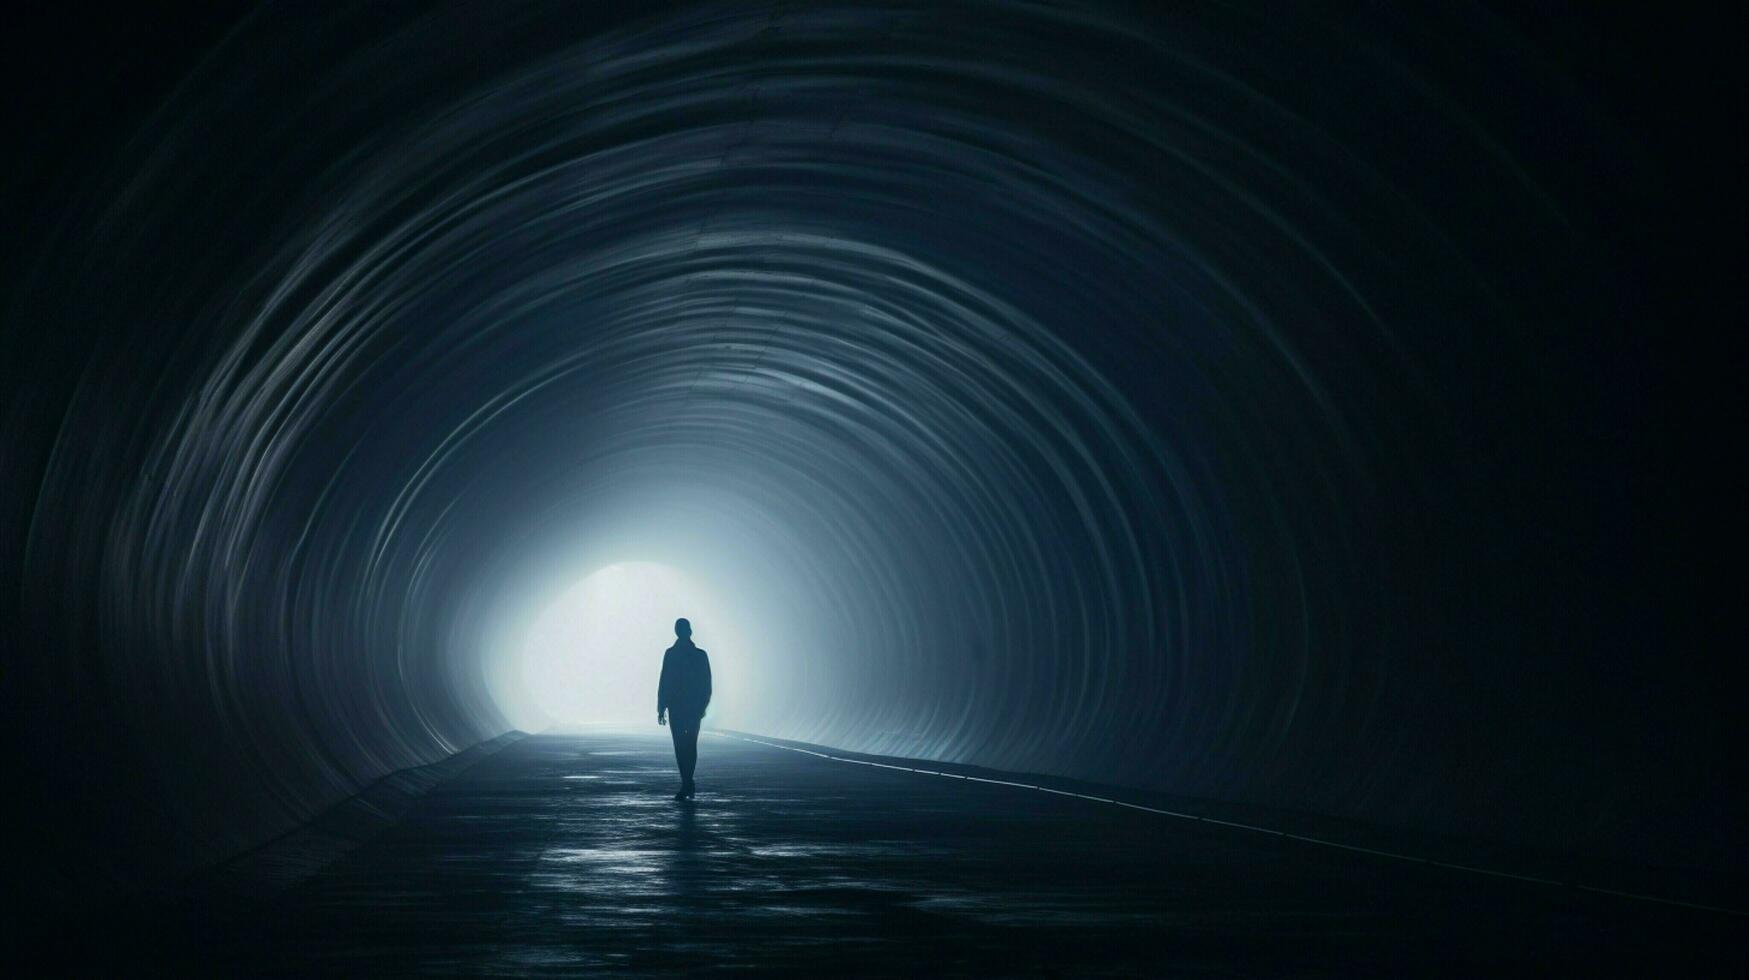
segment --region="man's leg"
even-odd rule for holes
[[[684,785],[691,787],[697,760],[697,744],[700,722],[696,720],[689,720],[676,733],[677,755]]]
[[[692,764],[688,762],[686,726],[682,719],[671,717],[669,724],[677,765],[684,783],[689,782],[691,778]]]

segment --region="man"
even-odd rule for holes
[[[693,777],[697,759],[697,742],[701,721],[712,694],[711,672],[706,652],[691,641],[692,630],[688,619],[680,618],[675,623],[676,643],[665,651],[658,689],[658,724],[669,724],[682,781],[681,789],[674,795],[677,800],[691,799],[696,792]]]

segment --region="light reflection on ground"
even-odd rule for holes
[[[1475,880],[1240,837],[1222,830],[1048,794],[827,761],[729,739],[702,740],[697,801],[673,801],[676,780],[665,737],[591,734],[529,737],[431,791],[395,828],[287,894],[271,920],[272,935],[238,951],[272,959],[234,964],[236,972],[558,975],[695,972],[915,975],[1386,975],[1435,962],[1494,975],[1511,963],[1536,963],[1576,913],[1571,895]],[[1487,947],[1472,946],[1478,930],[1492,937]]]

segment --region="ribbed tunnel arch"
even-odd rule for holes
[[[14,418],[59,416],[48,437],[13,442],[41,479],[18,483],[21,617],[44,659],[26,672],[40,711],[109,735],[85,792],[117,770],[141,781],[151,858],[93,859],[125,868],[191,866],[251,844],[393,770],[432,761],[511,727],[520,629],[590,572],[621,562],[661,562],[738,607],[740,650],[703,644],[742,671],[715,709],[723,725],[859,750],[1041,771],[1445,830],[1647,848],[1649,809],[1579,748],[1528,758],[1509,747],[1570,724],[1612,746],[1634,742],[1537,680],[1585,662],[1595,621],[1549,647],[1560,600],[1613,587],[1589,557],[1549,594],[1522,593],[1620,514],[1614,496],[1569,512],[1562,493],[1627,460],[1596,437],[1632,415],[1603,384],[1622,353],[1602,350],[1602,374],[1549,375],[1549,357],[1616,304],[1611,269],[1589,243],[1594,195],[1490,96],[1519,82],[1592,153],[1622,153],[1617,134],[1562,90],[1502,24],[1457,11],[1442,43],[1388,19],[1103,7],[725,4],[623,14],[533,3],[504,10],[438,4],[401,23],[364,11],[315,19],[267,9],[243,21],[112,158],[94,162],[10,315],[38,317]],[[1577,461],[1534,487],[1496,479],[1553,444]],[[1499,54],[1485,69],[1449,57],[1467,45]],[[1526,787],[1565,786],[1516,811]],[[1554,283],[1558,303],[1523,298]]]

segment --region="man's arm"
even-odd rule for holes
[[[701,652],[700,657],[702,668],[702,675],[703,683],[702,687],[703,701],[701,711],[710,703],[712,692],[712,677],[708,657]]]
[[[670,662],[672,651],[665,651],[658,686],[658,698],[657,711],[659,724],[664,724],[670,694],[671,676]]]

